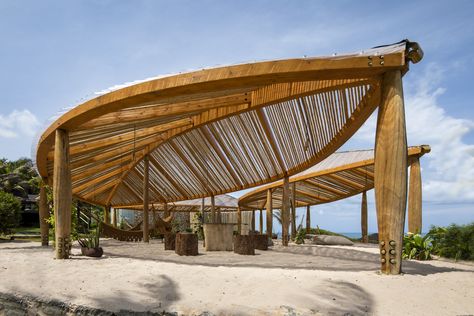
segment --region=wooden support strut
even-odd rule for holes
[[[210,198],[211,200],[211,219],[212,223],[216,223],[216,216],[215,203],[215,199],[213,195],[212,194]]]
[[[419,157],[415,157],[412,161],[410,165],[409,191],[408,198],[408,230],[414,234],[418,234],[422,232],[422,187],[421,170]]]
[[[284,176],[283,183],[282,205],[281,211],[282,227],[282,245],[284,246],[288,246],[288,241],[289,233],[288,235],[289,225],[289,213],[290,205],[289,182],[289,178]]]
[[[46,221],[49,217],[49,212],[47,198],[46,186],[47,180],[43,180],[40,185],[39,206],[39,219],[41,236],[41,240],[42,246],[48,246],[49,242],[49,225]]]
[[[273,208],[272,193],[271,189],[268,189],[267,191],[267,195],[266,214],[266,232],[270,239],[271,237],[272,239],[273,223]]]
[[[55,255],[56,259],[65,259],[69,258],[70,250],[71,217],[72,195],[71,177],[69,155],[69,136],[66,130],[57,129],[55,133],[54,161],[53,182],[53,194],[55,222]]]
[[[295,183],[292,184],[291,193],[291,239],[294,240],[296,236],[296,188]]]
[[[306,208],[306,233],[309,234],[310,232],[311,226],[310,209],[310,205],[307,205]]]
[[[110,224],[110,219],[111,207],[110,205],[106,205],[104,209],[104,221],[106,224]]]
[[[238,234],[241,235],[242,231],[242,216],[241,209],[239,206],[237,209],[237,224]]]
[[[144,160],[144,169],[143,192],[143,242],[149,242],[149,222],[148,218],[149,204],[149,159],[148,155],[145,155]]]
[[[259,230],[260,234],[263,234],[263,211],[264,210],[260,209],[259,218]]]
[[[253,232],[255,232],[255,210],[252,210],[251,226],[252,233]]]
[[[375,148],[375,194],[381,261],[381,272],[387,274],[399,274],[401,270],[402,248],[407,197],[407,145],[403,93],[401,75],[399,69],[385,73],[383,81],[382,98],[378,113]]]
[[[365,190],[362,194],[361,209],[361,224],[362,242],[364,243],[368,243],[368,216],[367,199],[367,195]]]

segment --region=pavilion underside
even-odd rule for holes
[[[45,183],[53,186],[56,221],[56,257],[67,258],[70,232],[70,206],[72,197],[106,207],[142,205],[146,223],[149,204],[174,202],[217,195],[265,184],[294,175],[324,160],[349,139],[378,107],[379,115],[376,143],[375,188],[379,187],[378,211],[386,214],[387,226],[378,230],[385,241],[394,241],[397,254],[401,251],[400,210],[406,202],[406,138],[402,84],[402,77],[408,70],[409,62],[419,62],[423,52],[415,42],[403,41],[397,44],[374,48],[359,53],[316,58],[304,58],[262,62],[215,68],[151,79],[104,94],[77,106],[60,117],[46,129],[38,143],[36,159],[37,168]],[[400,273],[400,261],[381,265],[386,273]],[[148,231],[144,228],[144,241],[148,240]]]

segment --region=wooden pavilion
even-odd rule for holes
[[[355,133],[377,107],[379,115],[376,134],[375,183],[378,213],[383,214],[383,227],[379,231],[382,248],[391,243],[397,259],[392,263],[382,263],[382,270],[387,273],[399,273],[404,210],[406,202],[407,156],[402,77],[409,69],[409,64],[420,61],[423,54],[418,44],[406,40],[396,44],[377,47],[352,54],[258,62],[214,68],[156,78],[121,88],[84,102],[61,116],[44,131],[37,146],[36,161],[38,170],[45,183],[52,185],[56,225],[56,258],[69,258],[71,197],[109,208],[118,205],[144,204],[144,222],[147,223],[149,203],[163,203],[216,195],[269,183],[282,178],[288,184],[288,177],[304,170],[328,157]],[[289,203],[282,205],[285,222],[288,218]],[[144,227],[144,241],[148,241],[148,228]],[[288,185],[284,185],[284,197],[288,196]],[[45,203],[39,203],[45,215]]]
[[[292,237],[296,236],[296,207],[306,207],[306,229],[308,232],[311,225],[310,206],[329,203],[350,197],[362,193],[361,214],[361,229],[363,242],[368,242],[367,203],[366,192],[374,188],[375,168],[374,150],[357,150],[359,151],[336,152],[318,164],[288,179],[290,190],[291,217],[290,224]],[[408,222],[409,232],[420,233],[422,226],[422,194],[420,157],[430,152],[430,147],[425,145],[408,148],[408,164],[410,168],[410,176],[408,194],[409,199],[408,206]],[[272,215],[273,209],[281,209],[283,204],[282,198],[284,181],[280,180],[268,185],[263,186],[242,196],[239,200],[239,206],[248,209],[260,210],[260,217],[262,222],[262,210],[266,208],[266,216],[267,234],[272,233]],[[379,225],[383,223],[379,220]]]

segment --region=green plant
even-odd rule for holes
[[[96,232],[92,233],[87,237],[78,239],[78,243],[79,243],[81,247],[90,248],[98,248],[99,246],[100,238],[99,240],[100,234],[100,226],[98,226],[95,231]]]
[[[194,214],[193,219],[192,229],[195,234],[197,234],[199,240],[203,240],[204,239],[203,224],[203,217],[201,212],[198,212]]]
[[[12,232],[12,228],[17,227],[19,224],[21,206],[20,202],[13,194],[0,191],[0,234],[9,234]]]
[[[432,242],[432,238],[428,235],[422,236],[419,234],[415,234],[409,233],[404,236],[403,243],[403,248],[402,257],[405,259],[428,260],[432,259],[431,258],[431,254],[433,249]]]
[[[295,237],[295,243],[298,244],[304,244],[304,239],[306,235],[306,230],[301,227],[300,226]]]
[[[442,257],[453,258],[456,260],[474,260],[474,222],[466,225],[460,225],[452,224],[447,227],[442,227],[432,226],[428,234],[433,238],[434,253]]]

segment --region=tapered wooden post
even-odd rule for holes
[[[201,224],[204,224],[205,222],[205,198],[202,198],[201,209]]]
[[[71,177],[69,155],[69,136],[67,131],[59,129],[57,129],[55,135],[54,159],[53,176],[53,194],[55,221],[55,257],[58,259],[65,259],[69,258],[70,246],[71,220],[72,194]]]
[[[411,162],[410,167],[409,189],[408,200],[408,230],[413,233],[418,234],[422,232],[422,184],[420,162],[419,157],[415,157]]]
[[[237,212],[237,222],[238,234],[240,235],[242,231],[242,218],[241,209],[242,208],[238,207]]]
[[[145,155],[144,160],[144,164],[143,197],[143,242],[149,242],[149,207],[149,159],[148,155]]]
[[[42,246],[48,246],[49,242],[49,225],[46,221],[49,217],[49,210],[47,200],[46,183],[48,182],[45,180],[43,180],[40,185],[39,206],[39,219],[41,236],[41,240]]]
[[[165,202],[163,205],[164,216],[165,218],[171,215],[170,214],[170,213],[168,209],[168,204]]]
[[[112,225],[115,227],[117,227],[117,209],[114,208],[113,210]]]
[[[404,105],[401,73],[398,69],[384,74],[381,102],[378,113],[375,149],[375,193],[379,240],[381,257],[381,272],[388,274],[399,274],[401,270],[402,244],[407,197],[407,146]]]
[[[251,226],[252,232],[255,232],[256,228],[255,221],[255,210],[252,210]]]
[[[217,207],[217,214],[216,212],[217,219],[217,223],[221,223],[222,221],[221,207]]]
[[[295,183],[292,184],[291,193],[291,207],[292,205],[291,212],[291,239],[294,240],[296,236],[296,191]]]
[[[267,195],[266,214],[266,232],[267,234],[270,239],[272,238],[273,214],[273,208],[272,193],[271,189],[268,189],[267,191]]]
[[[263,211],[261,208],[260,212],[259,221],[259,228],[260,234],[263,234]]]
[[[215,204],[215,200],[213,195],[211,195],[211,217],[212,223],[216,223],[216,215]]]
[[[310,232],[311,226],[310,209],[310,205],[307,205],[306,210],[306,233],[309,234]]]
[[[110,205],[106,205],[108,206],[105,206],[104,211],[104,222],[108,224],[110,224],[110,217],[111,209]]]
[[[282,245],[284,246],[288,246],[289,228],[289,220],[290,202],[289,181],[288,177],[284,177],[283,182],[282,206],[281,210],[282,228]]]
[[[365,190],[362,194],[361,209],[361,224],[362,242],[364,243],[368,243],[368,217],[367,198],[366,192]]]

